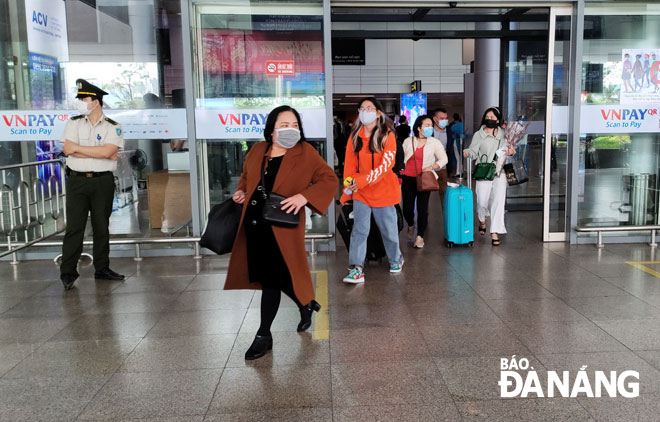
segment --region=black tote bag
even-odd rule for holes
[[[236,203],[230,198],[225,201],[214,206],[209,213],[207,226],[199,242],[200,246],[208,249],[219,255],[225,254],[231,252],[238,230],[242,211],[242,205]]]

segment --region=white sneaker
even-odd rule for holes
[[[414,248],[416,248],[420,249],[424,247],[424,241],[422,237],[421,236],[417,236],[413,245]]]
[[[416,226],[412,226],[408,228],[408,237],[409,241],[412,241],[414,239],[415,227]]]
[[[355,267],[351,269],[350,270],[346,277],[343,278],[343,282],[351,284],[357,284],[364,283],[364,274],[362,269],[358,267]]]

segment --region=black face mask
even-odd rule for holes
[[[497,120],[487,119],[485,121],[485,126],[488,128],[492,129],[497,127],[498,126],[498,122]]]

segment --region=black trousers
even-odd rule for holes
[[[409,227],[415,226],[414,213],[415,215],[415,201],[417,204],[418,225],[417,232],[418,236],[423,237],[428,224],[428,205],[431,191],[419,192],[417,190],[416,178],[404,175],[402,180],[403,215]]]
[[[97,271],[109,266],[109,218],[111,214],[115,188],[113,175],[109,173],[101,176],[89,178],[82,176],[68,176],[66,180],[66,208],[67,226],[63,242],[62,259],[60,270],[61,274],[77,274],[77,264],[83,249],[83,238],[88,216],[91,212],[91,218],[93,233],[93,248],[94,266]]]

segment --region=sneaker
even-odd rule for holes
[[[408,237],[409,241],[412,241],[414,238],[415,226],[412,226],[408,228]]]
[[[402,258],[400,263],[390,264],[390,273],[399,273],[402,271],[402,267],[404,262],[404,259]]]
[[[343,282],[347,283],[354,284],[364,283],[365,279],[364,274],[361,268],[357,267],[353,267],[349,272],[347,276],[343,278]]]
[[[424,241],[422,237],[421,236],[417,236],[413,245],[414,248],[416,248],[420,249],[424,247]]]

